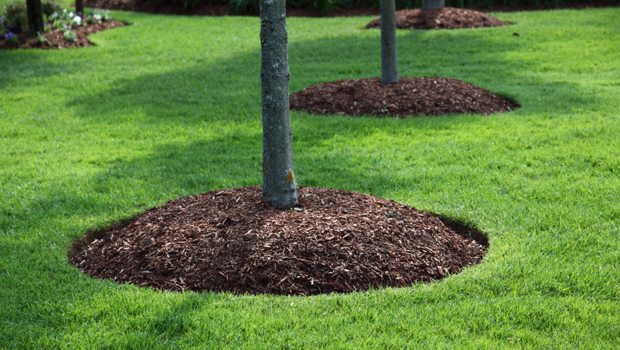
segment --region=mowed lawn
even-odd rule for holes
[[[353,190],[379,196],[471,223],[489,235],[490,249],[483,262],[445,280],[403,288],[307,297],[164,292],[89,278],[67,262],[67,252],[73,241],[91,229],[103,227],[175,198],[217,189],[261,184],[261,136],[259,19],[251,17],[180,17],[114,12],[113,16],[132,25],[92,35],[96,47],[55,51],[32,50],[0,51],[0,348],[50,349],[127,348],[385,349],[418,348],[618,348],[620,342],[620,8],[495,14],[515,25],[478,30],[397,31],[400,75],[449,77],[464,80],[517,100],[523,107],[509,114],[430,117],[403,119],[311,115],[292,112],[296,169],[300,185]],[[314,19],[289,17],[291,92],[321,81],[378,76],[380,69],[379,31],[361,29],[372,17]]]

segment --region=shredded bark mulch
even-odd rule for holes
[[[239,293],[260,293],[306,295],[335,292],[351,292],[386,286],[407,286],[415,282],[436,280],[461,271],[464,267],[480,262],[486,252],[486,242],[479,232],[456,225],[432,215],[401,204],[354,192],[313,188],[301,188],[299,205],[294,210],[280,211],[262,202],[260,187],[248,187],[212,192],[178,199],[148,211],[134,219],[106,230],[92,233],[75,243],[68,258],[82,271],[92,276],[173,291],[193,290],[224,291]]]
[[[43,49],[57,49],[83,47],[91,46],[92,44],[88,38],[89,35],[97,32],[126,25],[122,22],[116,21],[107,21],[94,24],[90,24],[85,26],[81,26],[75,29],[77,40],[74,42],[65,39],[62,32],[58,30],[49,31],[45,33],[46,40],[44,43],[40,43],[37,39],[24,34],[19,35],[17,43],[13,44],[5,40],[0,40],[0,49],[42,48]]]
[[[408,9],[396,11],[396,27],[400,29],[450,29],[467,28],[490,27],[501,26],[509,23],[478,11],[459,8],[444,7],[438,10]],[[366,28],[376,28],[380,27],[380,17],[367,24]]]
[[[290,96],[290,109],[305,111],[311,113],[326,115],[331,114],[342,114],[356,116],[364,115],[405,117],[410,116],[454,114],[488,114],[511,111],[519,107],[517,103],[494,94],[487,90],[459,80],[443,78],[401,78],[396,84],[382,84],[379,78],[344,80],[313,85]]]

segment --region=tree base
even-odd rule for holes
[[[446,7],[438,10],[433,10],[411,9],[401,10],[396,12],[396,27],[400,29],[449,29],[468,28],[491,27],[502,26],[510,23],[505,22],[481,12],[477,11],[458,8]],[[376,19],[367,24],[366,28],[380,28],[380,19]]]
[[[475,230],[452,224],[435,216],[401,204],[353,192],[313,188],[301,188],[299,205],[293,210],[283,211],[275,209],[262,201],[260,188],[250,187],[213,192],[179,199],[150,210],[136,218],[106,230],[92,233],[76,243],[70,254],[70,261],[85,273],[96,277],[174,291],[190,290],[226,291],[238,293],[260,293],[306,295],[335,292],[351,292],[389,286],[408,286],[416,282],[438,279],[461,271],[464,267],[480,262],[487,250],[485,238]]]
[[[346,80],[313,85],[291,96],[290,101],[291,109],[326,115],[340,114],[356,116],[366,115],[407,117],[426,115],[462,114],[488,114],[511,111],[519,107],[517,103],[503,97],[497,96],[489,91],[462,81],[443,78],[401,78],[396,84],[382,84],[379,78]]]

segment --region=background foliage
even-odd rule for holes
[[[494,8],[550,8],[562,6],[568,4],[581,4],[586,5],[597,4],[620,5],[620,0],[598,0],[594,1],[590,0],[446,0],[446,6],[487,9]],[[153,5],[176,6],[186,8],[190,8],[202,5],[209,4],[215,5],[228,4],[234,12],[242,14],[251,14],[258,13],[258,6],[259,0],[134,0],[134,3]],[[338,9],[344,9],[360,7],[379,7],[379,0],[287,0],[287,4],[292,7],[307,8],[321,12],[327,12]],[[411,8],[420,7],[422,0],[396,0],[397,8]]]

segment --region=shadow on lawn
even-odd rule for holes
[[[189,123],[218,120],[234,122],[242,122],[260,117],[260,52],[253,51],[205,66],[195,66],[182,70],[145,76],[135,79],[117,81],[114,87],[104,92],[75,99],[69,104],[85,118],[104,121],[121,120],[129,114],[139,112],[143,121],[149,123]],[[566,113],[571,106],[585,107],[596,103],[596,99],[583,93],[577,85],[567,81],[545,80],[544,74],[539,74],[538,62],[534,59],[515,58],[510,54],[524,46],[519,40],[528,40],[512,36],[512,31],[504,29],[485,29],[480,31],[401,32],[399,36],[399,57],[401,76],[427,76],[448,77],[466,81],[514,99],[523,106],[517,114],[541,113],[552,115]],[[379,38],[377,34],[322,39],[290,43],[291,93],[315,83],[336,80],[378,76],[380,71]],[[481,31],[488,33],[495,30],[493,36],[481,35]]]
[[[0,90],[15,85],[23,86],[27,84],[28,80],[33,80],[32,85],[36,80],[53,76],[58,76],[73,72],[78,69],[83,69],[85,64],[78,62],[67,62],[63,64],[56,63],[49,60],[48,51],[38,50],[22,50],[0,51],[0,61],[3,65],[0,68]]]

